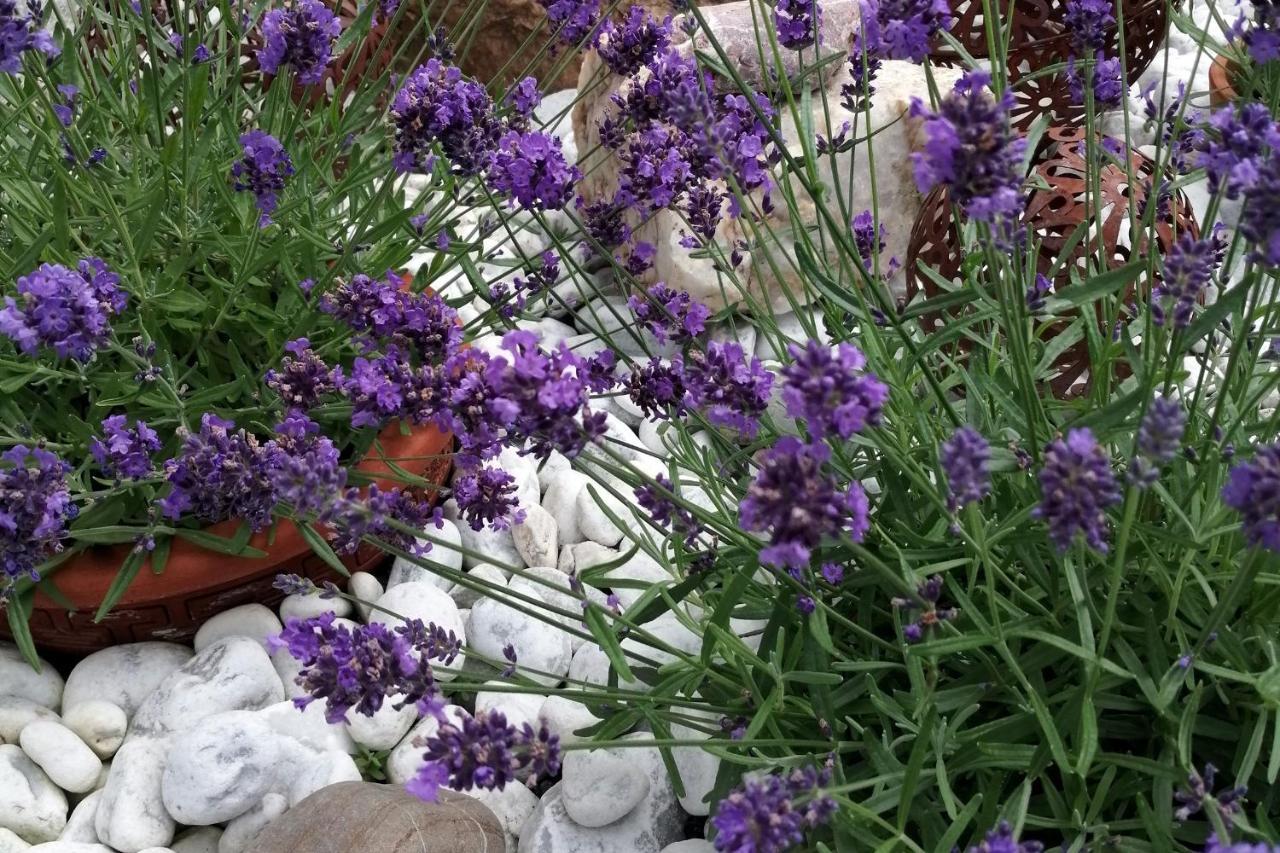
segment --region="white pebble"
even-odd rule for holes
[[[524,522],[511,528],[515,547],[528,566],[541,566],[552,565],[556,560],[558,552],[558,532],[556,519],[543,507],[536,504],[527,508]]]
[[[272,821],[289,809],[289,802],[283,795],[276,793],[267,793],[260,802],[248,811],[231,820],[226,826],[218,845],[218,853],[242,853],[249,848],[262,830]]]
[[[286,624],[292,619],[303,620],[317,617],[330,611],[339,617],[349,616],[353,610],[351,602],[339,596],[324,598],[318,592],[306,594],[294,594],[287,596],[281,603],[279,610],[279,619]]]
[[[102,796],[101,791],[94,791],[83,798],[72,811],[63,830],[59,836],[59,841],[87,843],[98,843],[99,840],[94,826],[98,809]]]
[[[193,645],[196,652],[200,652],[222,639],[230,637],[245,637],[259,642],[267,649],[267,639],[280,633],[284,627],[279,618],[268,608],[262,604],[252,603],[239,606],[218,614],[208,620],[197,630]]]
[[[244,813],[263,797],[274,785],[281,752],[281,738],[259,715],[248,711],[230,711],[211,716],[173,739],[162,776],[161,791],[165,810],[176,820],[188,826],[210,825],[227,821]]]
[[[58,722],[38,720],[29,724],[22,730],[19,741],[24,752],[61,788],[72,793],[86,793],[92,790],[102,768],[101,760],[87,744],[68,727]]]
[[[75,705],[64,713],[63,722],[85,742],[99,758],[106,759],[113,755],[122,743],[127,730],[128,719],[123,709],[113,703],[103,700],[89,700]]]
[[[471,569],[466,573],[469,579],[479,583],[490,585],[499,589],[505,589],[507,584],[507,575],[500,569],[490,564],[479,564]],[[476,590],[460,584],[450,591],[450,595],[460,609],[472,607],[478,600],[489,596],[489,592]]]
[[[471,639],[472,649],[494,661],[504,661],[503,648],[510,644],[515,650],[520,674],[544,686],[555,686],[568,670],[571,654],[570,638],[559,627],[537,619],[522,610],[518,610],[492,599],[486,599],[477,603],[472,610],[470,622],[473,632]],[[536,608],[537,604],[521,606]]]
[[[356,606],[363,620],[368,620],[370,611],[370,605],[381,597],[385,591],[379,579],[368,572],[354,572],[348,580],[348,592],[357,599]]]
[[[119,706],[130,719],[143,703],[170,674],[182,666],[193,657],[192,648],[178,644],[159,642],[143,642],[116,646],[101,650],[86,657],[75,666],[68,677],[64,697],[64,708],[69,709],[82,702],[93,700],[105,700]]]
[[[58,715],[47,707],[29,698],[5,695],[0,697],[0,743],[17,743],[22,729],[34,720],[59,720]]]
[[[475,697],[475,713],[497,711],[503,712],[509,724],[521,729],[526,722],[536,730],[538,724],[538,714],[548,697],[537,694],[492,691],[484,688],[491,686],[504,686],[503,682],[488,682],[481,686]]]
[[[14,745],[0,745],[0,828],[9,829],[30,844],[56,840],[66,825],[68,805],[65,795],[19,747]]]
[[[366,715],[354,707],[347,712],[345,725],[348,733],[353,741],[372,750],[385,750],[393,748],[411,728],[418,717],[415,704],[411,702],[400,708],[394,707],[404,698],[401,696],[391,696],[386,699],[378,710],[371,715]]]
[[[222,829],[215,827],[199,827],[187,831],[174,841],[170,848],[176,853],[217,853],[219,840],[222,834]]]
[[[456,571],[462,568],[463,556],[458,549],[462,543],[462,535],[457,523],[442,518],[442,527],[437,529],[433,526],[426,529],[427,535],[437,541],[431,544],[425,540],[418,540],[430,548],[421,559],[425,562],[439,565],[447,569]],[[452,588],[454,582],[443,574],[418,565],[403,557],[396,557],[388,578],[387,590],[409,581],[428,582],[446,591]]]
[[[565,808],[571,818],[580,825],[593,828],[605,826],[623,818],[637,806],[649,792],[650,782],[643,769],[627,754],[630,750],[623,748],[610,749],[578,750],[567,752],[563,760],[562,795]]]
[[[55,668],[46,662],[40,660],[40,668],[37,672],[22,656],[17,647],[10,643],[0,641],[0,685],[3,685],[4,695],[25,698],[52,710],[58,710],[63,697],[64,681]]]
[[[578,497],[589,481],[585,474],[567,468],[554,476],[549,483],[542,500],[542,506],[556,521],[559,541],[562,546],[583,541],[583,535],[580,528],[577,501]]]

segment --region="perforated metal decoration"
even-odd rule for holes
[[[1083,274],[1088,256],[1098,258],[1100,248],[1111,270],[1148,251],[1145,235],[1135,249],[1129,245],[1131,204],[1136,214],[1144,210],[1156,171],[1153,160],[1130,148],[1129,159],[1136,184],[1130,187],[1125,168],[1108,154],[1098,176],[1104,204],[1101,226],[1094,225],[1087,240],[1079,233],[1085,224],[1087,188],[1087,151],[1085,130],[1074,126],[1057,126],[1047,129],[1034,158],[1023,224],[1040,244],[1037,271],[1053,278],[1055,294],[1072,286],[1071,270],[1073,266]],[[906,295],[908,305],[921,294],[927,299],[944,292],[933,278],[920,272],[918,263],[934,268],[941,278],[962,286],[963,252],[946,191],[936,187],[927,197],[913,227],[907,252]],[[1062,399],[1088,391],[1090,354],[1087,339],[1067,348],[1054,362],[1055,370],[1048,380],[1054,394]],[[1159,251],[1166,251],[1180,233],[1198,236],[1199,230],[1189,202],[1181,191],[1174,191],[1168,202],[1166,215],[1157,217],[1155,229]],[[920,317],[926,335],[942,331],[951,315],[941,312]],[[1067,322],[1038,324],[1044,340],[1053,339],[1068,326]],[[1126,304],[1133,304],[1140,284],[1144,296],[1150,286],[1145,280],[1129,284],[1123,298]],[[964,342],[952,348],[952,354],[960,358],[968,348]],[[1109,334],[1099,316],[1100,333]]]
[[[1011,4],[997,1],[994,7],[1004,12],[1011,7],[1011,12],[1003,18],[1008,36],[1008,66],[1017,103],[1014,114],[1014,125],[1025,130],[1039,115],[1048,114],[1060,123],[1083,123],[1084,108],[1071,96],[1065,71],[1038,74],[1056,64],[1065,64],[1071,56],[1071,38],[1063,23],[1066,0],[1014,0]],[[1167,0],[1122,0],[1125,64],[1130,82],[1136,80],[1151,63],[1164,40],[1168,21]],[[952,15],[956,20],[950,32],[972,57],[983,58],[990,56],[984,22],[983,0],[951,0]],[[931,59],[939,64],[962,65],[960,55],[945,42],[939,39],[931,52]],[[1120,53],[1119,26],[1113,26],[1110,32],[1111,46],[1107,54],[1114,56]]]

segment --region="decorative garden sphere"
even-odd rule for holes
[[[1055,126],[1047,129],[1033,160],[1023,224],[1039,244],[1036,269],[1053,280],[1054,292],[1060,294],[1072,286],[1072,267],[1083,276],[1086,254],[1098,258],[1098,239],[1109,270],[1123,267],[1133,257],[1147,254],[1147,247],[1140,242],[1136,253],[1129,243],[1130,205],[1135,205],[1134,216],[1142,216],[1157,167],[1150,158],[1130,148],[1129,158],[1135,182],[1132,187],[1125,169],[1109,153],[1100,154],[1110,160],[1100,169],[1099,186],[1105,202],[1102,225],[1092,229],[1093,238],[1087,243],[1078,233],[1085,223],[1088,188],[1086,182],[1086,135],[1083,127]],[[906,268],[906,295],[908,303],[922,292],[926,299],[943,293],[934,279],[919,272],[918,262],[934,268],[942,279],[961,284],[965,258],[945,190],[937,187],[925,200],[911,232]],[[1067,349],[1056,361],[1057,371],[1049,382],[1059,397],[1074,396],[1088,388],[1089,344],[1083,340]],[[1182,233],[1197,237],[1200,231],[1188,200],[1181,191],[1173,191],[1166,216],[1158,216],[1155,227],[1158,250],[1163,254]],[[926,333],[942,332],[948,319],[939,312],[920,318]],[[1052,323],[1043,329],[1043,337],[1050,340],[1066,328],[1067,323]],[[1123,297],[1126,304],[1132,304],[1142,275],[1128,285]]]

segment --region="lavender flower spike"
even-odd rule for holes
[[[940,462],[946,477],[948,493],[948,508],[954,513],[967,504],[980,501],[990,493],[991,485],[989,469],[990,447],[985,438],[974,428],[966,425],[959,428],[942,445],[939,452]]]
[[[1106,509],[1120,500],[1121,496],[1107,453],[1088,428],[1070,430],[1065,439],[1060,438],[1050,443],[1045,450],[1043,467],[1039,476],[1043,498],[1033,514],[1048,524],[1050,538],[1061,553],[1068,549],[1079,533],[1090,547],[1102,553],[1107,551],[1107,528]]]
[[[1280,444],[1259,446],[1252,461],[1240,464],[1231,469],[1227,483],[1222,491],[1223,501],[1242,515],[1245,538],[1249,543],[1280,553]]]
[[[51,452],[39,447],[16,445],[0,455],[0,596],[13,581],[23,577],[39,580],[36,567],[53,553],[61,550],[67,523],[78,515],[66,479],[69,466]]]
[[[286,178],[294,174],[294,167],[288,154],[276,138],[261,130],[254,130],[239,137],[244,156],[233,165],[231,172],[237,191],[253,192],[260,215],[259,226],[264,228],[271,224],[270,214],[276,209],[279,194],[284,188]]]
[[[110,335],[110,318],[126,309],[128,294],[118,288],[119,276],[112,272],[101,259],[91,257],[82,260],[75,271],[59,264],[45,264],[17,280],[18,297],[5,297],[0,314],[0,333],[11,339],[24,354],[34,356],[42,346],[52,349],[58,358],[87,362]]]
[[[266,13],[262,26],[263,47],[257,55],[260,68],[267,74],[275,75],[282,65],[292,66],[301,84],[308,85],[319,83],[332,59],[332,48],[342,29],[341,21],[319,0],[297,0],[290,9],[274,9]]]

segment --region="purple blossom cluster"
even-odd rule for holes
[[[687,292],[674,290],[660,282],[649,287],[644,298],[634,295],[630,296],[627,303],[639,323],[650,331],[660,343],[672,341],[678,344],[687,343],[705,330],[705,323],[711,312],[708,307],[694,300]]]
[[[502,530],[508,529],[510,525],[524,523],[525,511],[519,507],[516,494],[517,488],[515,478],[503,469],[492,467],[481,467],[460,474],[453,482],[453,496],[463,517],[472,529],[478,531],[488,526],[493,529]]]
[[[1214,792],[1217,769],[1212,763],[1205,763],[1203,774],[1193,768],[1188,775],[1187,787],[1174,793],[1173,799],[1177,806],[1174,812],[1174,819],[1181,823],[1208,807],[1215,808],[1220,817],[1230,825],[1236,815],[1242,811],[1243,803],[1247,788],[1243,786],[1232,787],[1216,794]]]
[[[714,848],[721,853],[780,853],[805,842],[805,831],[827,823],[836,810],[836,802],[821,792],[821,787],[830,783],[829,772],[806,768],[748,777],[720,801],[710,822],[715,827]]]
[[[642,411],[646,417],[655,418],[681,417],[686,411],[686,385],[682,359],[677,355],[667,362],[655,357],[650,359],[648,363],[633,370],[628,376],[626,382],[629,397]]]
[[[987,832],[979,843],[968,848],[966,853],[1040,853],[1045,849],[1041,843],[1032,841],[1019,841],[1016,833],[1011,825],[1006,821],[1002,821],[998,826]]]
[[[1116,24],[1114,13],[1115,6],[1112,0],[1068,0],[1063,8],[1062,19],[1063,29],[1070,37],[1073,55],[1080,57],[1093,55],[1110,47],[1112,33]]]
[[[1272,0],[1260,0],[1252,4],[1253,16],[1250,27],[1243,28],[1243,20],[1237,24],[1237,29],[1243,29],[1241,37],[1245,44],[1253,61],[1261,65],[1280,58],[1280,7]]]
[[[231,518],[243,518],[255,532],[269,525],[276,500],[272,483],[274,470],[283,452],[274,442],[262,443],[254,436],[212,413],[204,413],[198,432],[179,429],[182,445],[177,455],[165,463],[165,474],[171,489],[158,505],[167,517],[175,519],[188,515],[206,523],[215,523]]]
[[[783,47],[794,50],[811,47],[819,44],[821,35],[821,8],[818,0],[776,0],[773,14],[778,43]]]
[[[529,121],[537,107],[542,102],[543,94],[539,89],[536,78],[530,76],[522,79],[509,90],[504,100],[510,111],[507,121],[509,127],[520,130],[526,129]]]
[[[241,136],[242,157],[233,164],[231,174],[235,181],[234,187],[236,191],[247,191],[253,194],[260,214],[259,226],[264,228],[271,224],[271,215],[277,207],[279,193],[284,190],[286,179],[294,174],[294,168],[291,158],[280,142],[273,136],[261,130],[254,130]]]
[[[1045,448],[1043,466],[1039,475],[1042,497],[1033,514],[1047,523],[1050,538],[1060,552],[1066,552],[1078,534],[1082,534],[1088,546],[1104,554],[1108,549],[1106,540],[1108,531],[1106,509],[1119,501],[1121,496],[1106,449],[1098,443],[1092,431],[1085,427],[1069,430],[1067,437],[1054,440]]]
[[[372,483],[363,496],[358,488],[351,488],[328,508],[322,519],[330,522],[336,530],[332,545],[340,555],[354,553],[363,539],[376,539],[385,550],[398,551],[420,556],[430,550],[430,543],[420,542],[414,533],[401,530],[400,526],[408,527],[410,531],[423,531],[429,523],[439,528],[444,525],[439,509],[433,511],[428,501],[405,489],[382,489]]]
[[[276,75],[282,66],[290,66],[301,84],[308,85],[319,83],[332,59],[332,49],[342,29],[341,21],[319,0],[294,0],[293,6],[285,9],[273,9],[267,12],[262,23],[262,47],[257,54],[259,66],[265,74]]]
[[[287,354],[282,358],[279,369],[268,370],[264,376],[265,384],[278,394],[286,409],[306,412],[316,405],[324,396],[336,390],[338,376],[336,371],[328,366],[311,348],[310,341],[304,337],[287,342],[284,347]]]
[[[401,705],[432,701],[436,691],[431,661],[436,660],[447,666],[458,654],[461,644],[453,632],[413,619],[393,628],[379,622],[349,628],[335,621],[335,613],[329,612],[306,620],[290,619],[279,637],[271,638],[274,647],[286,649],[302,666],[294,681],[305,691],[293,703],[303,709],[313,701],[324,700],[326,720],[333,725],[343,723],[351,709],[370,717],[377,712],[388,698],[395,697]]]
[[[1280,444],[1257,446],[1253,460],[1233,466],[1222,492],[1223,501],[1242,515],[1244,537],[1251,544],[1273,551],[1280,551]]]
[[[687,548],[692,548],[697,539],[704,531],[704,527],[686,507],[676,500],[673,482],[666,475],[658,474],[652,482],[642,484],[633,490],[639,506],[647,512],[654,523],[661,528],[669,528],[682,539]]]
[[[31,0],[25,4],[25,11],[20,10],[16,0],[0,0],[0,73],[17,74],[22,70],[21,57],[23,53],[34,50],[51,60],[61,53],[50,33],[40,27],[41,5],[35,0]]]
[[[1091,90],[1096,107],[1100,109],[1111,109],[1119,107],[1123,101],[1127,88],[1122,61],[1117,57],[1108,57],[1100,52],[1094,55],[1094,59],[1082,70],[1074,59],[1069,63],[1068,72],[1069,91],[1075,103],[1084,103],[1086,99],[1086,89]]]
[[[283,503],[291,507],[295,517],[328,517],[335,497],[341,494],[347,482],[347,471],[341,464],[339,450],[329,438],[318,435],[319,426],[304,415],[291,414],[276,428],[277,440],[286,451],[277,461],[272,471],[272,485],[277,503]]]
[[[462,327],[456,311],[441,297],[428,293],[414,293],[406,289],[405,282],[392,271],[388,271],[382,280],[359,273],[320,298],[320,308],[358,332],[366,333],[381,341],[410,347],[422,361],[432,364],[442,362],[455,352],[462,343]]]
[[[459,790],[501,790],[522,772],[528,770],[532,781],[559,773],[561,754],[558,736],[550,733],[544,723],[537,731],[527,722],[518,728],[509,723],[502,712],[493,710],[463,717],[459,725],[443,717],[435,733],[427,738],[424,765],[406,787],[412,793],[426,801],[436,801],[439,787],[446,785]]]
[[[1212,115],[1203,134],[1197,141],[1200,153],[1197,163],[1205,169],[1211,184],[1229,198],[1243,197],[1244,202],[1239,231],[1255,248],[1251,259],[1272,266],[1280,263],[1280,127],[1263,104],[1248,103],[1237,106],[1225,106]]]
[[[161,448],[161,443],[155,431],[142,420],[137,420],[133,426],[129,427],[126,415],[111,415],[102,421],[102,435],[91,440],[89,447],[92,457],[108,476],[118,480],[136,480],[150,475],[155,467],[151,456]]]
[[[939,33],[950,28],[952,24],[951,6],[944,0],[862,0],[861,9],[862,32],[858,36],[850,60],[851,66],[856,66],[855,83],[860,91],[862,82],[856,78],[862,73],[862,51],[878,65],[880,60],[906,60],[919,64],[926,60],[932,43]]]
[[[946,479],[948,509],[953,513],[959,511],[965,505],[983,500],[991,492],[991,481],[989,469],[990,455],[990,446],[982,434],[972,427],[966,425],[958,428],[941,446],[939,452],[940,463]]]
[[[1161,467],[1174,459],[1181,447],[1182,438],[1186,424],[1186,414],[1178,400],[1161,396],[1152,400],[1139,427],[1136,440],[1137,453],[1128,471],[1129,482],[1144,488],[1154,485],[1158,479]]]
[[[782,398],[790,417],[806,421],[810,434],[816,437],[832,437],[845,440],[869,426],[879,426],[883,405],[888,397],[888,387],[873,374],[865,372],[866,358],[859,348],[847,343],[841,343],[832,348],[810,339],[803,348],[793,344],[788,348],[792,361],[782,369],[783,384]]]
[[[599,0],[537,0],[547,12],[548,20],[558,39],[564,44],[574,48],[593,41],[596,37],[601,20],[600,5]]]
[[[447,158],[454,172],[466,176],[478,175],[486,168],[502,133],[502,125],[496,115],[493,103],[484,86],[463,76],[461,70],[433,57],[408,75],[394,97],[389,111],[395,128],[395,169],[400,172],[426,172],[431,170],[437,149]]]
[[[1037,273],[1032,283],[1027,289],[1025,295],[1025,302],[1028,313],[1034,314],[1044,311],[1047,304],[1047,298],[1053,293],[1054,287],[1053,281],[1041,273]]]
[[[51,348],[58,358],[86,362],[109,338],[111,317],[122,312],[127,304],[128,294],[118,287],[119,276],[110,270],[101,259],[90,257],[80,261],[76,270],[57,264],[46,263],[17,280],[17,298],[6,296],[0,314],[0,333],[11,339],[20,351],[28,355],[35,355],[41,347]]]
[[[897,608],[907,611],[918,611],[918,615],[910,622],[903,626],[903,636],[909,643],[917,643],[943,622],[954,620],[960,614],[956,608],[938,608],[944,584],[944,580],[941,575],[935,575],[918,585],[915,598],[895,598],[892,603]]]
[[[1172,327],[1183,330],[1189,325],[1194,309],[1217,270],[1224,243],[1219,232],[1215,232],[1209,239],[1196,239],[1185,233],[1164,253],[1161,283],[1152,291],[1150,306],[1154,324],[1162,327],[1172,317]]]
[[[923,193],[938,185],[944,186],[969,217],[992,226],[998,241],[1003,243],[1010,239],[1016,223],[1023,212],[1022,182],[1022,159],[1027,141],[1010,128],[1009,113],[1013,105],[1012,91],[1006,90],[998,100],[988,88],[990,78],[985,72],[973,71],[961,78],[952,91],[943,97],[936,113],[930,110],[918,99],[912,100],[911,115],[923,119],[926,138],[925,150],[912,155],[917,185]]]
[[[596,44],[596,50],[599,57],[614,74],[628,76],[636,73],[669,47],[671,32],[671,16],[659,21],[642,7],[632,5],[620,26],[606,20],[600,29]]]
[[[767,410],[774,377],[755,356],[747,359],[739,343],[712,341],[701,351],[690,351],[683,363],[683,382],[685,389],[685,405],[702,411],[711,424],[732,429],[747,438],[753,438],[758,431],[759,417]]]
[[[533,211],[560,210],[571,199],[574,187],[582,176],[578,168],[567,163],[558,137],[539,131],[522,131],[510,130],[502,136],[492,156],[486,180],[492,188],[514,199],[523,209]]]
[[[825,465],[831,453],[825,443],[805,444],[793,436],[783,436],[761,459],[759,470],[740,503],[739,516],[743,529],[754,532],[771,532],[771,544],[760,551],[760,562],[777,567],[802,568],[808,564],[812,552],[824,539],[846,535],[856,542],[861,541],[869,528],[867,495],[856,481],[841,489]]]
[[[40,579],[35,567],[54,553],[61,551],[67,523],[77,516],[77,508],[72,502],[66,474],[71,468],[51,452],[43,448],[17,445],[0,454],[0,591],[19,578]]]
[[[1280,853],[1280,844],[1272,844],[1268,842],[1259,842],[1255,843],[1245,842],[1237,842],[1233,843],[1228,839],[1220,843],[1216,834],[1211,834],[1207,839],[1204,853]]]

